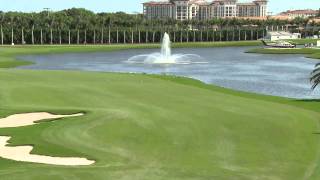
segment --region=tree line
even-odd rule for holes
[[[0,12],[0,26],[1,44],[8,44],[12,43],[21,44],[64,44],[68,43],[72,44],[99,43],[128,43],[151,42],[160,42],[163,32],[171,32],[173,41],[213,41],[217,40],[221,41],[234,40],[254,40],[263,36],[266,28],[273,29],[282,29],[295,26],[300,27],[305,27],[309,23],[308,19],[297,18],[292,21],[270,19],[264,20],[242,19],[231,18],[229,19],[222,19],[216,18],[204,21],[195,19],[184,21],[179,21],[171,19],[146,20],[142,14],[127,14],[122,12],[112,13],[95,13],[91,11],[79,8],[73,8],[55,12],[45,11],[37,13],[9,12]]]

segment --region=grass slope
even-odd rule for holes
[[[86,116],[41,124],[29,127],[0,129],[0,134],[13,136],[12,145],[35,144],[34,153],[58,156],[85,156],[98,162],[92,167],[63,167],[17,162],[0,159],[0,179],[138,179],[250,179],[305,179],[319,177],[319,134],[319,112],[297,105],[295,101],[280,98],[266,97],[236,92],[202,84],[197,81],[181,78],[126,74],[71,72],[54,71],[0,70],[0,115],[4,116],[15,113],[39,111],[66,113],[86,111]]]

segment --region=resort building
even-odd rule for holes
[[[305,18],[316,16],[320,13],[319,12],[318,10],[306,9],[308,10],[289,10],[285,12],[280,13],[280,16],[287,16],[289,20],[290,19],[293,19],[298,17]]]
[[[205,0],[170,0],[168,1],[152,1],[143,3],[143,10],[144,14],[147,19],[167,19],[169,18],[179,20],[187,20],[196,19],[203,20],[215,18],[242,17],[267,17],[267,0],[255,0],[249,3],[240,3],[236,0],[214,0],[210,2]]]
[[[283,40],[288,40],[301,39],[301,34],[299,33],[293,33],[282,31],[271,31],[267,33],[266,37],[264,37],[264,39],[272,41]]]

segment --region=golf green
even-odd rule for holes
[[[212,179],[227,180],[238,179],[249,180],[254,179],[279,180],[286,179],[295,180],[320,178],[320,129],[319,125],[320,107],[318,101],[302,101],[237,92],[205,84],[195,80],[168,76],[163,76],[132,74],[102,73],[67,71],[42,71],[7,69],[0,69],[0,116],[5,117],[16,113],[39,112],[48,112],[62,114],[85,112],[85,116],[69,118],[25,127],[0,129],[0,136],[11,136],[10,146],[27,145],[34,145],[33,153],[41,155],[65,157],[84,157],[96,161],[95,165],[70,167],[18,162],[0,158],[0,179],[53,179],[125,179],[132,180],[153,179]],[[14,52],[19,55],[19,48],[3,48],[4,54],[13,59]],[[53,53],[55,47],[50,47]],[[30,48],[31,53],[36,49]]]

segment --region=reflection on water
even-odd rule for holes
[[[163,65],[159,64],[131,64],[125,62],[131,57],[138,54],[148,54],[159,51],[156,49],[147,49],[131,50],[103,53],[90,53],[28,56],[20,57],[20,59],[31,60],[37,63],[35,65],[20,67],[30,69],[52,69],[73,70],[96,71],[121,72],[131,72],[160,74],[164,73],[195,78],[204,82],[233,89],[263,94],[272,95],[295,98],[316,98],[320,96],[320,93],[310,91],[309,75],[317,61],[305,58],[301,55],[272,55],[250,54],[244,53],[249,47],[229,47],[227,48],[211,48],[189,49],[173,49],[174,53],[180,54],[199,54],[208,63],[202,64],[190,64],[186,65],[182,64]]]

